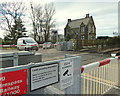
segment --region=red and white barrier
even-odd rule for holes
[[[2,48],[7,47],[17,47],[17,45],[0,45],[0,47],[4,47]],[[43,46],[43,44],[38,44],[38,46]],[[56,44],[51,44],[51,46],[54,46]],[[20,45],[23,46],[27,46],[25,45]],[[33,46],[37,46],[35,45],[30,45]]]
[[[93,63],[87,65],[81,66],[81,73],[88,72],[89,71],[100,67],[110,63],[114,61],[115,60],[120,60],[120,56],[113,58],[111,58],[103,60]]]
[[[3,47],[3,45],[0,45],[0,47]]]
[[[0,47],[6,48],[7,47],[17,47],[17,45],[0,45]],[[41,46],[44,44],[38,44],[38,46]],[[36,44],[34,45],[30,45],[33,46],[37,46]],[[25,45],[20,45],[23,46],[27,46]]]
[[[16,47],[18,45],[0,45],[0,47]]]

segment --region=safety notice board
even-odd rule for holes
[[[73,60],[63,60],[65,61],[61,61],[60,64],[60,89],[62,90],[72,85],[73,85]]]
[[[7,96],[9,96],[11,94],[16,95],[17,94],[21,95],[22,94],[26,94],[27,92],[27,69],[24,69],[20,70],[14,71],[3,73],[0,74],[0,96],[2,95]]]
[[[51,84],[59,82],[58,81],[58,64],[48,64],[50,65],[45,65],[37,66],[30,68],[30,77],[31,81],[30,79],[31,85],[30,83],[31,87],[30,91],[32,91],[46,86]]]

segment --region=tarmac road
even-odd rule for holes
[[[37,51],[35,51],[37,55],[38,54],[41,53],[42,55],[42,60],[43,62],[48,61],[54,60],[61,59],[65,57],[65,54],[69,54],[79,56],[81,56],[82,64],[83,65],[89,64],[90,63],[99,61],[110,57],[110,55],[108,54],[103,54],[95,53],[91,53],[87,51],[80,52],[74,51],[58,51],[55,49],[43,49],[41,48]],[[14,50],[16,49],[12,50],[8,49],[10,50],[1,50],[2,53],[14,52],[18,52],[18,50]]]

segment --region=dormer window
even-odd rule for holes
[[[84,40],[86,38],[83,36],[81,36],[81,40]]]
[[[91,40],[94,40],[96,38],[93,36],[91,36]]]
[[[85,32],[85,27],[83,25],[81,28],[81,32]]]

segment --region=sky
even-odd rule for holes
[[[70,19],[74,20],[77,19],[83,18],[89,13],[91,17],[92,15],[95,23],[96,29],[96,35],[99,36],[113,36],[113,32],[118,32],[118,0],[88,0],[84,0],[84,3],[83,0],[35,0],[33,1],[37,3],[43,3],[41,4],[47,3],[53,1],[56,12],[54,16],[54,18],[56,21],[56,25],[59,34],[64,34],[64,29],[67,23],[67,20]],[[25,19],[26,23],[26,28],[30,33],[32,29],[32,25],[29,18],[26,15]],[[32,2],[33,0],[25,0],[26,6],[29,7],[29,2]],[[0,30],[0,37],[4,38],[3,37],[4,31],[2,30]],[[1,3],[5,1],[3,0],[2,0],[2,2],[0,0],[0,4]],[[9,1],[16,1],[14,0],[6,0]]]

